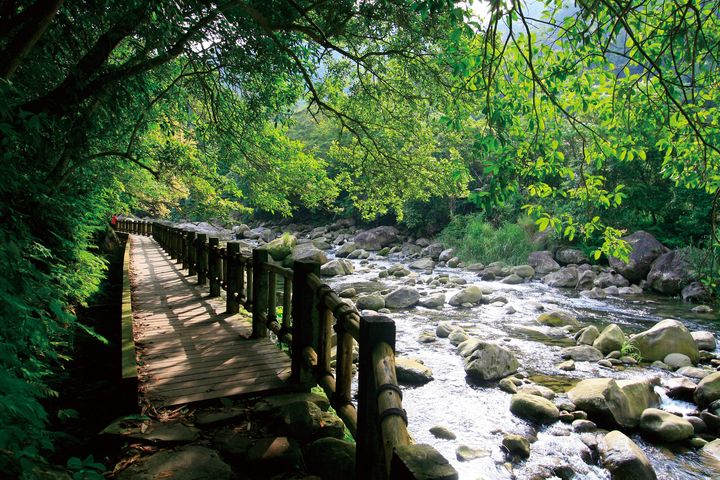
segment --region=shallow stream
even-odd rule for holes
[[[523,371],[536,383],[562,393],[579,380],[596,377],[631,378],[670,377],[676,374],[640,366],[620,370],[604,368],[593,362],[576,362],[576,370],[568,372],[558,369],[561,348],[575,343],[554,328],[537,325],[538,303],[548,310],[561,309],[573,312],[583,325],[595,324],[600,330],[609,323],[617,323],[626,334],[643,331],[666,317],[682,320],[689,329],[718,331],[717,315],[693,313],[691,305],[667,298],[644,295],[593,300],[581,297],[573,290],[550,288],[537,281],[518,285],[481,281],[475,273],[460,269],[438,268],[431,275],[418,273],[415,286],[423,295],[444,291],[447,299],[461,288],[429,287],[425,281],[442,273],[463,278],[489,292],[486,297],[504,297],[517,312],[509,314],[503,304],[484,304],[468,309],[447,306],[437,310],[419,307],[390,314],[397,324],[397,354],[421,359],[433,372],[434,380],[420,387],[404,387],[403,407],[408,411],[410,433],[417,442],[431,444],[450,460],[460,474],[460,480],[495,479],[568,478],[569,472],[574,472],[574,478],[609,479],[609,473],[603,468],[586,463],[588,448],[570,426],[560,422],[539,429],[509,412],[510,395],[491,385],[471,385],[466,380],[462,359],[446,338],[432,343],[419,343],[418,336],[424,330],[434,331],[439,322],[447,321],[464,328],[470,335],[500,343],[515,353]],[[649,443],[636,433],[625,432],[637,443],[651,460],[659,479],[705,479],[720,475],[720,465],[715,465],[701,453],[689,448]],[[328,282],[338,291],[353,285],[362,288],[362,282],[377,281],[379,271],[394,264],[384,258],[365,261],[354,260],[355,274],[345,277],[334,277]],[[531,457],[508,471],[500,444],[506,433],[530,434],[538,439],[531,445]],[[694,405],[668,399],[661,388],[656,387],[664,400],[661,408],[674,412],[693,411]],[[467,462],[457,461],[455,451],[460,444],[481,450],[480,457]],[[447,427],[457,435],[456,440],[442,440],[434,437],[428,430],[437,424]],[[412,283],[410,277],[390,278],[381,279],[385,289]]]

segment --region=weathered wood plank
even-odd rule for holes
[[[171,260],[154,241],[146,237],[132,236],[133,270],[136,274],[133,283],[134,336],[141,381],[140,389],[146,400],[156,406],[168,406],[229,396],[257,394],[289,388],[290,358],[267,339],[248,340],[252,326],[250,319],[241,314],[225,315],[225,302],[220,298],[209,298],[205,287],[197,286],[195,281],[186,277],[180,266]]]

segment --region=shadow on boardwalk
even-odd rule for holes
[[[249,318],[244,314],[226,315],[223,299],[208,297],[194,281],[186,277],[180,267],[151,238],[132,235],[131,239],[133,327],[140,373],[140,390],[145,400],[155,408],[230,396],[254,394],[285,389],[290,375],[290,358],[267,339],[250,340],[251,326]]]

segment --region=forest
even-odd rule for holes
[[[576,246],[601,263],[611,256],[626,258],[630,250],[621,237],[640,229],[651,233],[668,247],[686,249],[705,286],[716,295],[720,284],[718,226],[720,186],[720,3],[702,0],[563,0],[464,2],[449,0],[157,0],[0,0],[0,306],[0,471],[31,479],[35,467],[44,463],[55,442],[48,402],[60,395],[53,380],[73,356],[75,335],[93,331],[74,314],[96,293],[107,272],[107,261],[98,246],[114,213],[178,220],[211,220],[226,226],[253,218],[353,218],[368,225],[396,224],[417,236],[442,234],[462,238],[474,224],[479,236],[512,225],[551,233],[559,244]]]

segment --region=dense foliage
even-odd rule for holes
[[[95,291],[106,267],[92,245],[112,213],[131,212],[165,216],[225,219],[254,210],[289,215],[300,209],[371,218],[391,214],[417,231],[436,232],[457,215],[482,212],[482,220],[465,222],[471,238],[490,235],[487,225],[504,226],[497,243],[513,242],[520,209],[534,216],[540,229],[551,228],[571,241],[584,241],[600,254],[621,254],[626,250],[618,239],[626,229],[648,228],[670,245],[707,242],[714,230],[713,207],[720,188],[720,139],[717,55],[720,36],[718,5],[700,0],[585,1],[572,5],[560,1],[492,3],[488,18],[475,19],[472,8],[446,0],[239,1],[0,0],[0,133],[2,181],[0,197],[0,471],[32,477],[32,469],[52,444],[41,399],[58,393],[47,389],[47,380],[72,351],[73,332],[80,328],[72,309]]]

